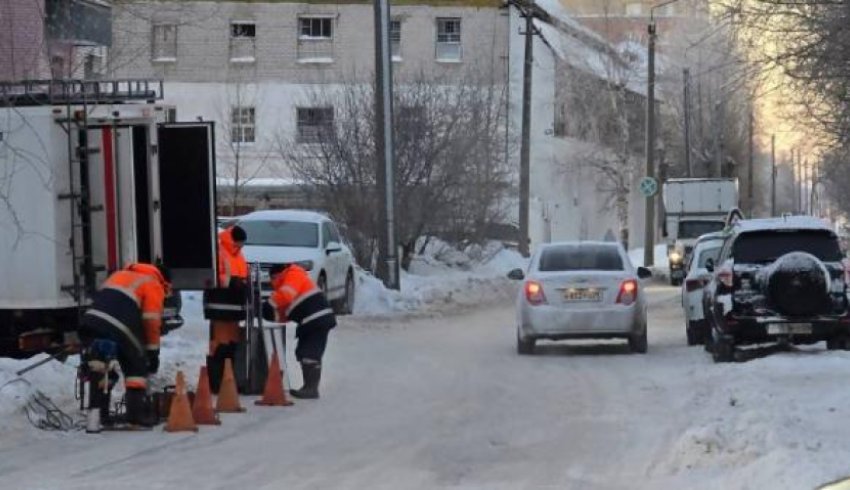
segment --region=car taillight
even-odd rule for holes
[[[690,279],[685,282],[686,291],[691,292],[696,291],[704,287],[706,283],[703,279],[699,278],[700,279]]]
[[[546,303],[546,299],[543,290],[542,285],[536,281],[531,280],[526,282],[525,287],[525,291],[526,297],[529,303],[533,305],[538,305]]]
[[[637,298],[638,288],[638,284],[636,280],[632,279],[629,279],[622,282],[620,288],[617,298],[617,303],[623,304],[627,306],[633,304]]]
[[[717,272],[717,278],[720,283],[724,286],[728,288],[732,288],[734,283],[734,275],[732,270],[727,268],[723,268]]]

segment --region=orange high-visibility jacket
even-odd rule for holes
[[[237,246],[231,235],[231,227],[219,233],[219,242],[218,263],[219,277],[218,275],[219,287],[226,288],[229,286],[231,278],[236,277],[247,281],[248,275],[248,266],[246,260]]]
[[[311,327],[316,326],[332,328],[336,325],[335,317],[322,290],[318,288],[305,270],[296,264],[289,266],[275,277],[272,282],[273,291],[268,302],[274,307],[276,314],[276,319],[280,322],[289,320],[297,322],[300,327]]]
[[[160,346],[162,319],[167,288],[167,283],[155,265],[137,263],[129,266],[112,274],[104,283],[101,288],[119,291],[133,300],[141,314],[142,325],[145,338],[141,339],[146,350],[157,350]],[[118,318],[125,315],[118,315],[114,311],[113,315]]]

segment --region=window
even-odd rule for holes
[[[623,270],[624,266],[622,258],[617,247],[608,245],[566,245],[545,248],[542,252],[538,269],[542,271],[567,271],[586,270],[619,271]]]
[[[813,255],[822,261],[837,262],[841,261],[843,257],[837,240],[833,234],[826,231],[810,230],[802,230],[790,232],[780,232],[768,231],[752,232],[741,234],[734,243],[732,252],[736,263],[746,264],[759,263],[769,263],[790,252],[806,252]]]
[[[310,17],[299,17],[299,33],[297,51],[299,63],[332,63],[334,51],[333,40],[333,18],[326,16],[314,16]]]
[[[330,242],[340,243],[340,239],[338,231],[336,227],[333,223],[329,221],[322,222],[322,236],[323,234],[322,244],[323,248],[327,248]]]
[[[437,18],[436,60],[441,61],[460,61],[462,56],[461,41],[461,18]]]
[[[237,224],[246,231],[247,236],[246,245],[317,248],[319,244],[319,228],[317,223],[296,221],[256,220],[243,220]]]
[[[392,20],[390,23],[390,33],[389,31],[390,38],[391,56],[393,60],[401,60],[401,32],[402,24],[400,20]]]
[[[314,107],[312,108],[297,108],[297,141],[301,143],[318,143],[324,141],[333,134],[334,112],[333,107]]]
[[[173,24],[160,24],[152,26],[152,57],[153,61],[175,61],[177,57],[177,26]]]
[[[333,39],[332,21],[333,19],[329,17],[300,17],[299,20],[300,32],[299,37],[302,39]]]
[[[255,107],[233,107],[231,114],[231,143],[255,143]]]
[[[705,234],[723,230],[726,222],[720,221],[703,221],[690,220],[686,221],[681,221],[679,224],[677,238],[682,239],[690,239],[697,238]]]
[[[233,21],[230,26],[230,58],[231,62],[251,62],[255,61],[255,52],[256,24],[252,22],[245,22]]]
[[[631,2],[626,5],[626,16],[643,16],[643,4],[639,2]]]

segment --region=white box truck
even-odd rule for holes
[[[215,172],[212,122],[175,123],[172,109],[157,103],[162,97],[162,82],[140,81],[49,81],[0,84],[0,278],[0,356],[23,358],[39,352],[58,352],[74,340],[82,313],[95,290],[108,274],[132,262],[162,263],[171,269],[174,289],[202,289],[214,285],[216,275]],[[168,322],[175,322],[173,308],[167,308]]]
[[[664,183],[662,195],[665,213],[665,224],[664,229],[668,251],[671,284],[680,285],[686,273],[684,267],[698,237],[704,234],[723,230],[728,213],[738,207],[738,179],[724,178],[688,178],[686,179],[669,179]]]

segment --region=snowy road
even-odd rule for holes
[[[348,317],[331,336],[322,400],[300,402],[289,408],[249,407],[248,414],[224,415],[222,427],[202,427],[200,434],[112,433],[96,436],[31,432],[0,442],[0,480],[3,488],[122,489],[188,488],[387,489],[467,488],[472,489],[615,488],[810,488],[850,471],[850,407],[846,381],[850,376],[850,355],[817,350],[772,356],[741,364],[715,366],[700,348],[686,348],[677,290],[656,286],[650,290],[650,354],[630,355],[624,343],[541,344],[538,356],[522,357],[515,355],[511,307],[503,306],[448,317],[372,322]]]

